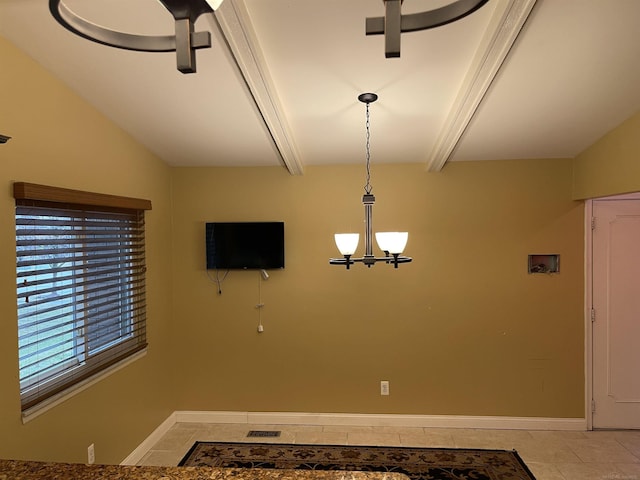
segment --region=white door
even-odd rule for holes
[[[640,429],[640,200],[595,200],[593,204],[593,230],[592,234],[593,256],[593,377],[593,428],[631,428]]]

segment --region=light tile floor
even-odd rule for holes
[[[225,424],[177,423],[157,442],[141,461],[141,465],[176,466],[196,441],[272,442],[279,443],[433,447],[465,448],[516,449],[538,480],[640,480],[640,431],[537,431],[394,427],[370,427]],[[247,438],[248,430],[281,430],[281,436],[276,438]]]

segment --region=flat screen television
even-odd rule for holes
[[[206,263],[207,269],[269,269],[284,268],[284,222],[216,222],[214,223],[206,223]]]

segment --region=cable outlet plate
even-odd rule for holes
[[[87,462],[90,466],[91,465],[95,463],[95,448],[94,444],[92,444],[88,446],[87,451]]]
[[[384,396],[388,396],[390,393],[390,389],[389,391],[390,386],[389,385],[389,381],[383,380],[380,383],[380,395]]]

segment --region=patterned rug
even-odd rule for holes
[[[494,450],[431,448],[310,445],[301,445],[266,443],[242,443],[196,442],[180,463],[180,466],[208,466],[232,468],[252,468],[367,471],[404,473],[412,480],[459,480],[463,479],[484,480],[536,480],[516,451]]]

